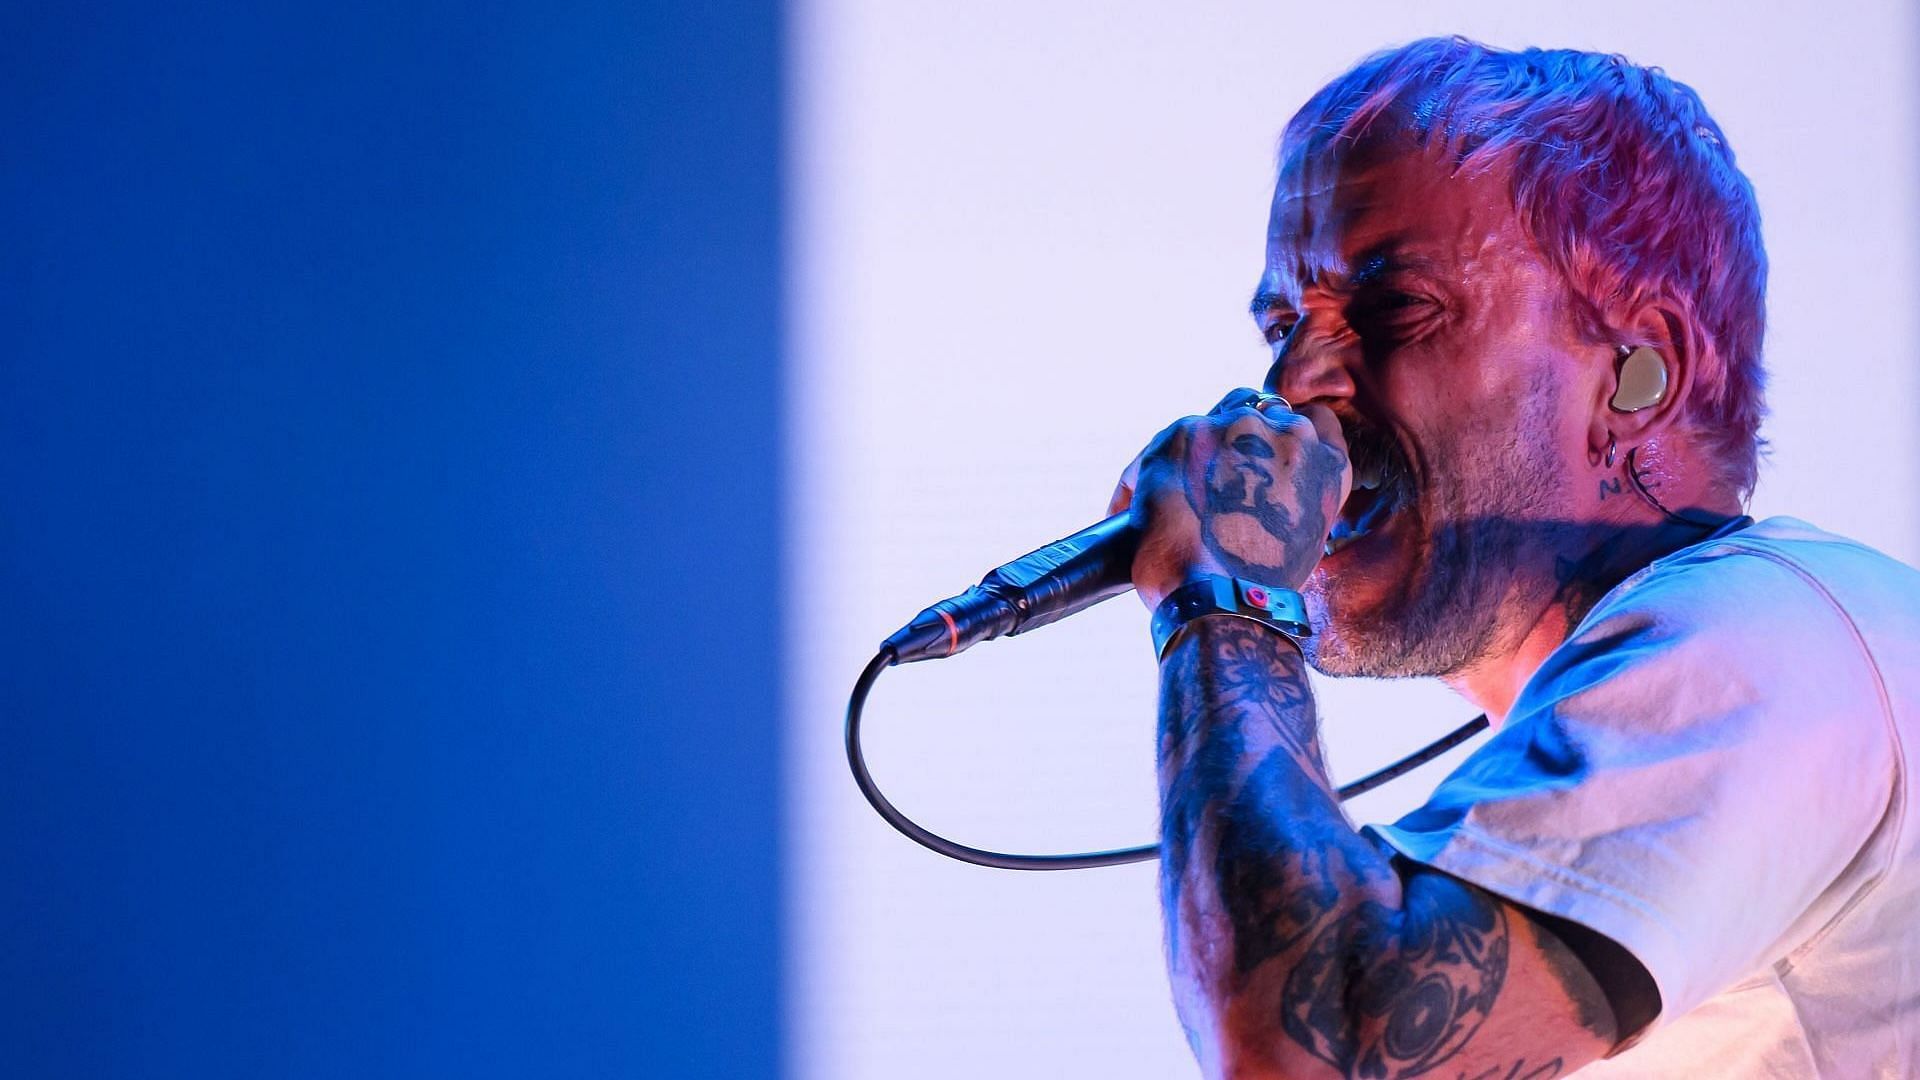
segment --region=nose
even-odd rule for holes
[[[1342,350],[1323,342],[1312,342],[1308,335],[1300,333],[1297,328],[1291,340],[1281,351],[1268,371],[1263,387],[1267,392],[1277,394],[1298,406],[1311,402],[1330,403],[1351,399],[1355,393],[1355,386],[1351,373],[1341,355]]]

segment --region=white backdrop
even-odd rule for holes
[[[845,692],[876,643],[926,603],[971,584],[988,567],[1099,518],[1118,471],[1157,428],[1263,376],[1268,357],[1243,309],[1258,270],[1276,135],[1314,88],[1371,50],[1428,34],[1460,32],[1496,44],[1606,48],[1664,68],[1702,92],[1759,191],[1771,258],[1771,442],[1754,513],[1792,513],[1914,561],[1920,551],[1915,356],[1920,210],[1913,51],[1920,38],[1909,0],[1820,5],[1612,0],[1607,4],[1358,2],[1329,5],[797,0],[792,22],[788,581],[788,1066],[802,1080],[1187,1076],[1195,1071],[1166,996],[1152,865],[1046,875],[991,871],[945,861],[895,835],[856,794],[838,742]],[[1029,638],[988,644],[950,663],[896,669],[881,681],[870,710],[869,762],[902,809],[958,839],[1007,850],[1062,851],[1140,843],[1154,836],[1153,669],[1141,605],[1126,597]],[[1474,711],[1434,683],[1319,684],[1335,776],[1347,779],[1422,744]],[[1387,820],[1419,802],[1461,752],[1350,806],[1358,820]]]

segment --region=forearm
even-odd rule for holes
[[[1358,836],[1341,813],[1324,769],[1304,662],[1294,646],[1270,629],[1231,617],[1199,618],[1175,639],[1162,664],[1159,758],[1162,795],[1162,880],[1169,969],[1178,1011],[1203,1070],[1208,1076],[1414,1076],[1436,1070],[1466,1076],[1547,1078],[1600,1055],[1615,1041],[1615,1017],[1595,980],[1560,940],[1521,910],[1468,883],[1417,867],[1404,876],[1387,851]]]
[[[1327,1005],[1310,969],[1316,955],[1345,947],[1338,929],[1363,904],[1383,912],[1399,910],[1402,890],[1386,854],[1354,832],[1342,815],[1323,765],[1314,705],[1300,651],[1274,631],[1243,620],[1219,617],[1196,620],[1173,643],[1162,663],[1159,765],[1162,796],[1162,899],[1167,928],[1168,961],[1181,1017],[1203,1065],[1229,1050],[1222,1043],[1246,1047],[1289,1035],[1305,1050],[1321,1038],[1310,1030]]]

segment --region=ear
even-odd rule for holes
[[[1610,322],[1619,340],[1606,344],[1605,371],[1599,380],[1591,434],[1596,458],[1612,440],[1622,447],[1638,446],[1675,426],[1683,416],[1696,375],[1700,337],[1690,317],[1676,306],[1655,301]]]

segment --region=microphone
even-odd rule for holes
[[[1125,511],[996,568],[967,591],[928,607],[883,643],[881,652],[892,651],[895,664],[949,657],[987,639],[1018,634],[1054,622],[1132,589],[1131,568],[1141,537]]]
[[[967,591],[932,605],[881,644],[882,656],[891,651],[894,664],[949,657],[987,639],[1019,634],[1066,617],[1132,589],[1131,568],[1141,537],[1125,511],[1097,524],[998,567]],[[1266,391],[1241,388],[1230,392],[1210,413],[1216,416],[1242,407],[1262,410],[1272,404],[1290,412],[1292,407],[1284,398]]]

